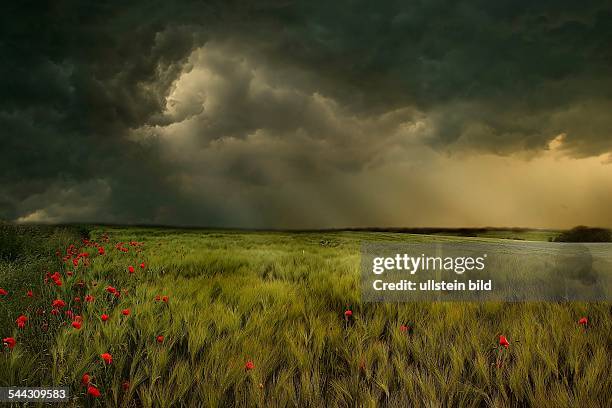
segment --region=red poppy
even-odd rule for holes
[[[158,337],[157,335],[157,339],[156,337],[158,343],[163,343],[164,339],[164,336],[160,335]]]
[[[78,315],[77,315],[75,316],[74,317],[74,321],[81,322],[83,321],[82,316]]]
[[[100,355],[103,360],[106,364],[111,364],[112,362],[112,358],[111,354],[107,353],[104,353]]]
[[[102,314],[101,316],[101,320],[105,322],[108,320],[109,316],[106,314]]]
[[[63,300],[59,299],[57,299],[52,302],[52,307],[57,308],[61,308],[65,306],[66,304]]]
[[[67,276],[73,276],[73,272],[68,271],[66,272]]]
[[[0,289],[0,295],[4,296],[8,294],[8,293],[5,289],[1,288]]]
[[[588,319],[587,317],[583,317],[579,319],[578,324],[582,326],[585,326],[585,328],[588,324]]]
[[[77,297],[74,298],[74,302],[78,303],[81,302],[81,298],[77,296]]]
[[[72,327],[73,327],[78,330],[79,329],[81,329],[82,325],[83,324],[79,321],[73,321],[72,323]]]
[[[112,294],[117,298],[121,297],[121,292],[119,291],[117,291]]]
[[[91,385],[89,385],[87,389],[87,393],[95,398],[96,398],[100,397],[101,393],[100,393],[99,389]]]
[[[155,301],[160,301],[161,300],[161,296],[160,295],[156,295],[155,297]]]
[[[90,381],[90,375],[88,373],[84,373],[82,377],[82,384],[84,385],[88,385]]]
[[[162,296],[162,301],[166,303],[168,303],[169,299],[169,297],[167,296]]]
[[[121,313],[123,314],[121,315],[128,316],[130,314],[130,310],[128,309],[123,309]]]
[[[254,362],[250,360],[245,363],[245,371],[247,371],[251,370],[255,368]]]
[[[12,337],[8,337],[3,339],[3,343],[10,349],[13,349],[16,343],[15,339]]]
[[[88,302],[93,302],[95,300],[94,296],[88,294],[88,295],[85,296],[85,301]]]
[[[100,246],[99,248],[98,246],[98,251],[99,255],[103,255],[105,254],[105,250],[104,247]]]
[[[20,315],[16,320],[17,326],[21,329],[23,329],[28,319],[25,315]]]
[[[114,294],[117,291],[116,288],[115,288],[111,286],[107,286],[106,289],[107,292],[110,293]]]
[[[33,292],[34,291],[30,290],[27,292],[27,296],[29,297],[33,297],[34,295],[33,296]]]
[[[56,315],[58,315],[60,313],[59,309],[55,308],[54,307],[51,311],[51,314]]]
[[[353,313],[350,309],[346,310],[344,313],[345,317],[349,318],[352,317]]]
[[[65,313],[68,318],[72,319],[74,315],[73,311],[71,310],[67,310]]]
[[[145,268],[145,264],[143,261],[140,265],[140,268],[143,269]]]
[[[135,268],[134,267],[130,265],[128,268],[129,273],[132,274],[135,272]]]
[[[130,382],[128,380],[124,380],[122,383],[122,387],[125,391],[129,390],[130,386]]]
[[[406,332],[407,332],[409,328],[407,327],[409,326],[403,325],[400,326],[400,331],[405,333]]]
[[[500,334],[499,341],[499,345],[504,347],[507,348],[509,347],[509,342],[505,336],[501,335]]]

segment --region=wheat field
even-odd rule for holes
[[[66,406],[174,407],[184,406],[335,407],[525,407],[606,407],[612,403],[611,334],[610,305],[606,303],[433,303],[361,304],[359,293],[360,242],[364,241],[425,242],[441,237],[379,232],[274,232],[83,226],[2,226],[0,277],[0,334],[4,342],[0,357],[0,386],[69,386],[71,397]],[[508,339],[508,347],[499,346],[500,335]],[[113,361],[108,364],[101,355],[109,353]],[[21,315],[27,318],[21,329],[18,323]],[[589,324],[577,323],[586,316]],[[535,237],[546,240],[546,233]]]

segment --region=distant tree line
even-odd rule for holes
[[[554,242],[612,242],[612,232],[608,229],[583,226],[578,226],[562,233],[554,239]]]

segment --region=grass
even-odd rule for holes
[[[42,283],[45,270],[69,270],[59,262],[54,252],[79,239],[80,230],[52,228],[44,233],[20,231],[18,235],[40,235],[19,245],[1,264],[1,286],[10,292],[0,303],[1,337],[13,336],[19,341],[13,350],[0,352],[0,386],[69,385],[74,400],[65,405],[156,406],[408,406],[421,407],[454,406],[479,407],[535,406],[541,407],[608,406],[612,398],[610,304],[496,303],[448,303],[362,304],[359,298],[359,248],[362,241],[422,241],[457,238],[375,232],[243,232],[115,227],[91,229],[88,235],[99,243],[107,232],[106,254],[101,256],[91,247],[91,266],[80,266],[71,278],[64,274],[62,287]],[[70,301],[67,306],[84,316],[81,330],[72,329],[68,318],[49,315],[51,300],[57,297]],[[86,371],[102,394],[98,399],[88,396],[80,378]],[[132,246],[126,254],[114,248],[115,242],[141,241],[142,251]],[[21,312],[31,317],[25,330],[17,330],[14,321]],[[119,299],[105,291],[108,285],[127,290]],[[510,339],[510,348],[497,348],[500,333]],[[95,302],[74,302],[74,296],[94,295]],[[103,365],[100,353],[112,353],[113,364]],[[576,321],[583,316],[590,318],[586,331]],[[30,286],[36,291],[34,299],[21,296]],[[346,322],[343,311],[351,308],[354,317]],[[157,295],[169,295],[168,303],[154,300]],[[246,361],[253,361],[255,369],[245,370]],[[111,316],[106,323],[99,319],[102,312]],[[402,324],[412,327],[411,333],[400,331]],[[127,266],[136,265],[136,273],[128,274]],[[127,317],[119,312],[127,307],[132,313]],[[45,314],[38,316],[35,310],[44,306]],[[85,288],[75,284],[84,279]],[[137,266],[145,261],[144,271]],[[161,344],[155,338],[165,336]]]

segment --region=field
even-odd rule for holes
[[[0,386],[69,385],[72,399],[67,406],[291,406],[504,407],[508,406],[583,407],[611,406],[612,397],[610,304],[495,303],[361,304],[358,291],[361,241],[425,241],[437,239],[498,239],[516,236],[514,232],[486,238],[459,238],[379,232],[256,232],[104,227],[30,227],[2,225],[2,259],[0,263],[0,287],[8,293],[0,296],[0,335],[6,342],[0,353]],[[540,232],[525,237],[545,240],[552,235]],[[508,348],[499,345],[500,334],[509,340]],[[20,315],[28,317],[20,329],[16,323]],[[113,357],[109,365],[101,357],[105,352]],[[577,324],[581,317],[588,317],[588,325]],[[11,349],[6,341],[10,336],[16,343]],[[83,385],[83,374],[89,374],[89,384]],[[58,298],[66,305],[51,305]]]

